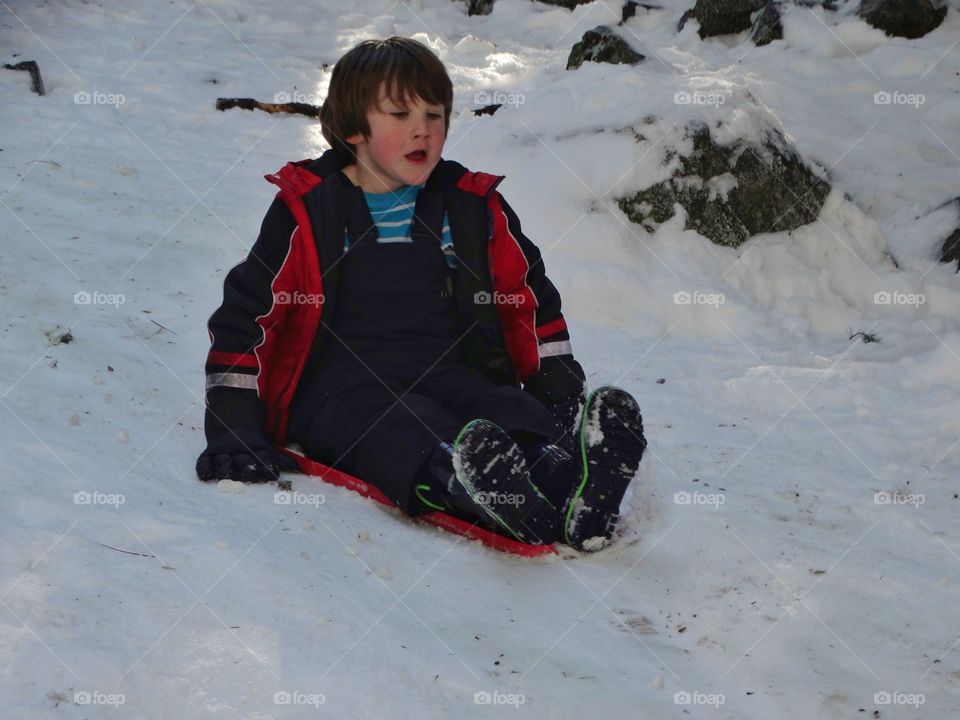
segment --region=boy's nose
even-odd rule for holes
[[[429,131],[429,125],[427,120],[424,116],[415,120],[413,125],[412,132],[414,137],[422,137],[427,135]]]

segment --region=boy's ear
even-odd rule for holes
[[[348,144],[355,145],[359,144],[365,140],[363,133],[356,133],[356,134],[343,138]]]

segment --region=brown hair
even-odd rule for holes
[[[323,136],[334,149],[355,161],[355,149],[344,139],[358,133],[369,136],[370,130],[365,114],[378,103],[381,84],[385,84],[387,96],[396,101],[402,101],[416,97],[427,103],[443,105],[445,112],[445,130],[449,129],[453,92],[452,83],[442,62],[428,47],[410,38],[396,36],[383,40],[366,40],[348,51],[334,66],[328,93],[320,113]]]

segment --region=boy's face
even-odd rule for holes
[[[443,106],[426,104],[420,98],[392,99],[387,95],[385,87],[381,85],[378,103],[365,114],[371,131],[368,138],[359,133],[346,139],[356,150],[357,163],[349,168],[353,171],[348,173],[352,180],[367,192],[376,193],[392,192],[405,185],[423,184],[438,163],[445,140],[445,116]]]

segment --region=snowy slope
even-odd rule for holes
[[[569,11],[517,0],[501,0],[490,17],[470,17],[448,0],[264,5],[247,1],[100,4],[0,3],[0,39],[5,61],[38,60],[49,95],[32,95],[25,74],[0,71],[0,212],[4,254],[0,291],[6,313],[0,336],[0,448],[7,500],[0,509],[0,715],[4,718],[253,718],[642,717],[754,718],[955,717],[960,710],[960,449],[960,279],[934,260],[941,240],[957,226],[960,171],[960,14],[953,6],[941,28],[919,40],[890,39],[859,21],[847,2],[837,14],[795,7],[784,20],[785,40],[757,49],[742,36],[700,41],[694,22],[674,32],[687,0],[663,0],[664,11],[641,12],[622,30],[648,59],[635,68],[596,65],[565,72],[568,50],[587,28],[619,19],[619,5],[603,0]],[[205,320],[219,302],[223,276],[247,252],[274,192],[262,175],[323,150],[319,127],[306,118],[212,109],[217,97],[295,98],[320,103],[332,63],[359,39],[392,34],[412,35],[430,44],[449,66],[457,96],[446,156],[478,169],[507,174],[502,189],[543,251],[548,272],[563,293],[576,351],[593,384],[614,381],[639,397],[651,444],[635,485],[621,541],[595,556],[525,562],[410,522],[346,491],[294,477],[297,504],[277,503],[272,488],[204,485],[194,478],[193,463],[201,448]],[[779,127],[835,184],[818,222],[792,233],[753,238],[737,250],[716,247],[675,219],[650,234],[626,221],[613,199],[663,178],[663,150],[684,147],[683,126],[692,119],[720,121],[729,137],[756,137],[760,122]],[[515,94],[492,118],[472,116],[477,92]],[[923,95],[923,104],[875,105],[875,92]],[[725,98],[710,106],[675,103],[676,93],[696,91]],[[724,297],[722,304],[677,304],[677,292]],[[849,342],[850,331],[876,332],[882,343]],[[883,292],[915,301],[878,305]]]

